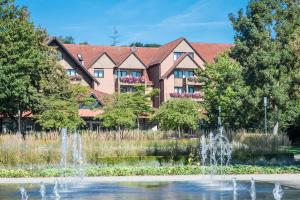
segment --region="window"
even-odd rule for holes
[[[76,74],[76,70],[74,69],[67,69],[67,75],[71,76],[75,76]]]
[[[175,70],[174,73],[175,78],[183,78],[183,71],[179,70]]]
[[[63,59],[63,55],[61,51],[57,51],[56,57],[57,61],[61,61]]]
[[[136,92],[136,88],[132,87],[124,86],[126,87],[121,87],[120,89],[122,94],[123,93],[131,93]]]
[[[141,72],[139,71],[132,71],[131,74],[132,77],[141,77]]]
[[[194,58],[194,52],[190,52],[188,53],[191,58]]]
[[[182,94],[183,92],[183,88],[181,87],[175,87],[174,89],[176,94],[177,93]]]
[[[189,94],[193,94],[195,91],[194,87],[193,86],[189,86],[188,88],[188,92]]]
[[[103,78],[104,76],[104,70],[102,69],[94,69],[94,76],[98,78]]]
[[[184,75],[185,73],[185,77],[193,77],[194,75],[194,71],[190,70],[189,71],[185,71]]]
[[[174,52],[173,57],[174,61],[175,61],[185,53],[183,52]]]
[[[118,71],[118,77],[126,77],[127,75],[127,71]]]

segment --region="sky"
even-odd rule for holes
[[[133,42],[152,43],[164,44],[180,37],[184,37],[193,42],[226,43],[233,43],[234,32],[231,24],[228,18],[228,14],[232,13],[236,14],[239,9],[246,7],[248,0],[16,0],[16,4],[27,6],[31,15],[31,19],[35,25],[45,28],[51,36],[71,36],[75,38],[75,42],[87,42],[90,44],[111,45],[114,26],[118,32],[118,45],[128,45]]]

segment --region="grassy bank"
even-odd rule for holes
[[[141,132],[131,131],[120,134],[116,132],[88,133],[82,133],[82,137],[85,161],[90,164],[104,164],[102,163],[115,164],[112,162],[122,162],[122,160],[127,160],[129,164],[134,162],[134,160],[140,160],[147,157],[151,159],[157,156],[167,156],[173,159],[177,155],[181,155],[191,151],[191,148],[196,148],[198,141],[197,139],[172,139],[172,132]],[[55,165],[60,162],[61,144],[61,139],[59,133],[38,133],[28,135],[25,140],[14,134],[0,135],[0,165],[9,167],[33,165]],[[68,141],[69,145],[68,152],[68,161],[72,162],[72,135],[68,135]]]
[[[85,176],[117,176],[148,175],[189,175],[210,174],[210,167],[188,166],[175,166],[153,167],[115,167],[106,167],[91,166],[83,169]],[[29,177],[59,177],[63,174],[66,176],[73,176],[79,172],[71,168],[62,169],[51,167],[52,168],[47,168],[8,169],[0,169],[0,178],[6,178]],[[228,175],[241,174],[281,174],[285,173],[289,174],[300,173],[300,166],[288,166],[284,167],[274,166],[261,166],[239,165],[230,166],[224,167],[223,172]],[[220,174],[220,167],[215,170],[216,174]]]

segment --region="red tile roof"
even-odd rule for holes
[[[195,43],[191,43],[191,44],[194,48],[202,57],[205,61],[209,63],[213,63],[215,58],[216,58],[218,54],[222,53],[234,46],[233,44],[221,44],[203,43],[199,43],[193,42]]]
[[[160,63],[170,54],[172,50],[176,48],[184,39],[185,38],[181,37],[162,46],[158,48],[157,52],[153,55],[153,57],[150,62],[149,65],[154,65]]]
[[[77,54],[81,54],[83,58],[85,67],[89,68],[105,53],[109,56],[116,65],[120,65],[130,54],[134,52],[137,56],[146,66],[149,66],[160,63],[174,50],[174,48],[184,40],[188,42],[185,38],[181,37],[160,47],[139,47],[117,46],[108,46],[88,45],[68,44],[64,44],[67,50],[78,60]],[[205,61],[209,63],[214,62],[215,57],[219,54],[232,47],[232,44],[218,44],[202,43],[194,42],[190,44],[199,56]]]
[[[110,99],[112,96],[112,95],[98,90],[90,89],[91,93],[98,99],[96,100],[99,100],[102,105],[105,105],[106,101]]]
[[[101,109],[97,109],[93,110],[87,109],[79,109],[79,112],[78,110],[80,117],[95,117],[95,116],[103,114],[105,112]]]
[[[143,64],[148,65],[149,61],[151,60],[152,56],[157,50],[157,48],[139,47],[131,47],[123,46],[125,47],[113,46],[104,46],[88,45],[66,44],[65,43],[65,47],[71,52],[74,57],[78,59],[76,55],[81,54],[82,56],[84,61],[84,65],[86,68],[90,68],[99,58],[103,53],[107,53],[108,56],[112,59],[115,64],[120,65],[130,54],[134,52],[140,59],[143,63]]]

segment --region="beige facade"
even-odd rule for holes
[[[114,73],[115,63],[105,54],[103,54],[89,69],[90,74],[94,75],[96,79],[99,83],[95,88],[97,90],[102,91],[109,94],[113,94],[115,91],[115,82]],[[95,70],[103,70],[103,77],[96,77],[95,74]]]
[[[65,68],[63,69],[68,70],[72,69],[76,70],[76,75],[74,77],[70,77],[72,83],[81,84],[85,86],[90,86],[91,88],[93,84],[91,82],[87,76],[83,72],[70,57],[65,52],[61,51],[62,55],[62,59],[58,62]]]
[[[130,56],[121,64],[119,66],[120,69],[145,69],[145,68],[144,64],[140,61],[139,60],[134,54],[130,54]]]

